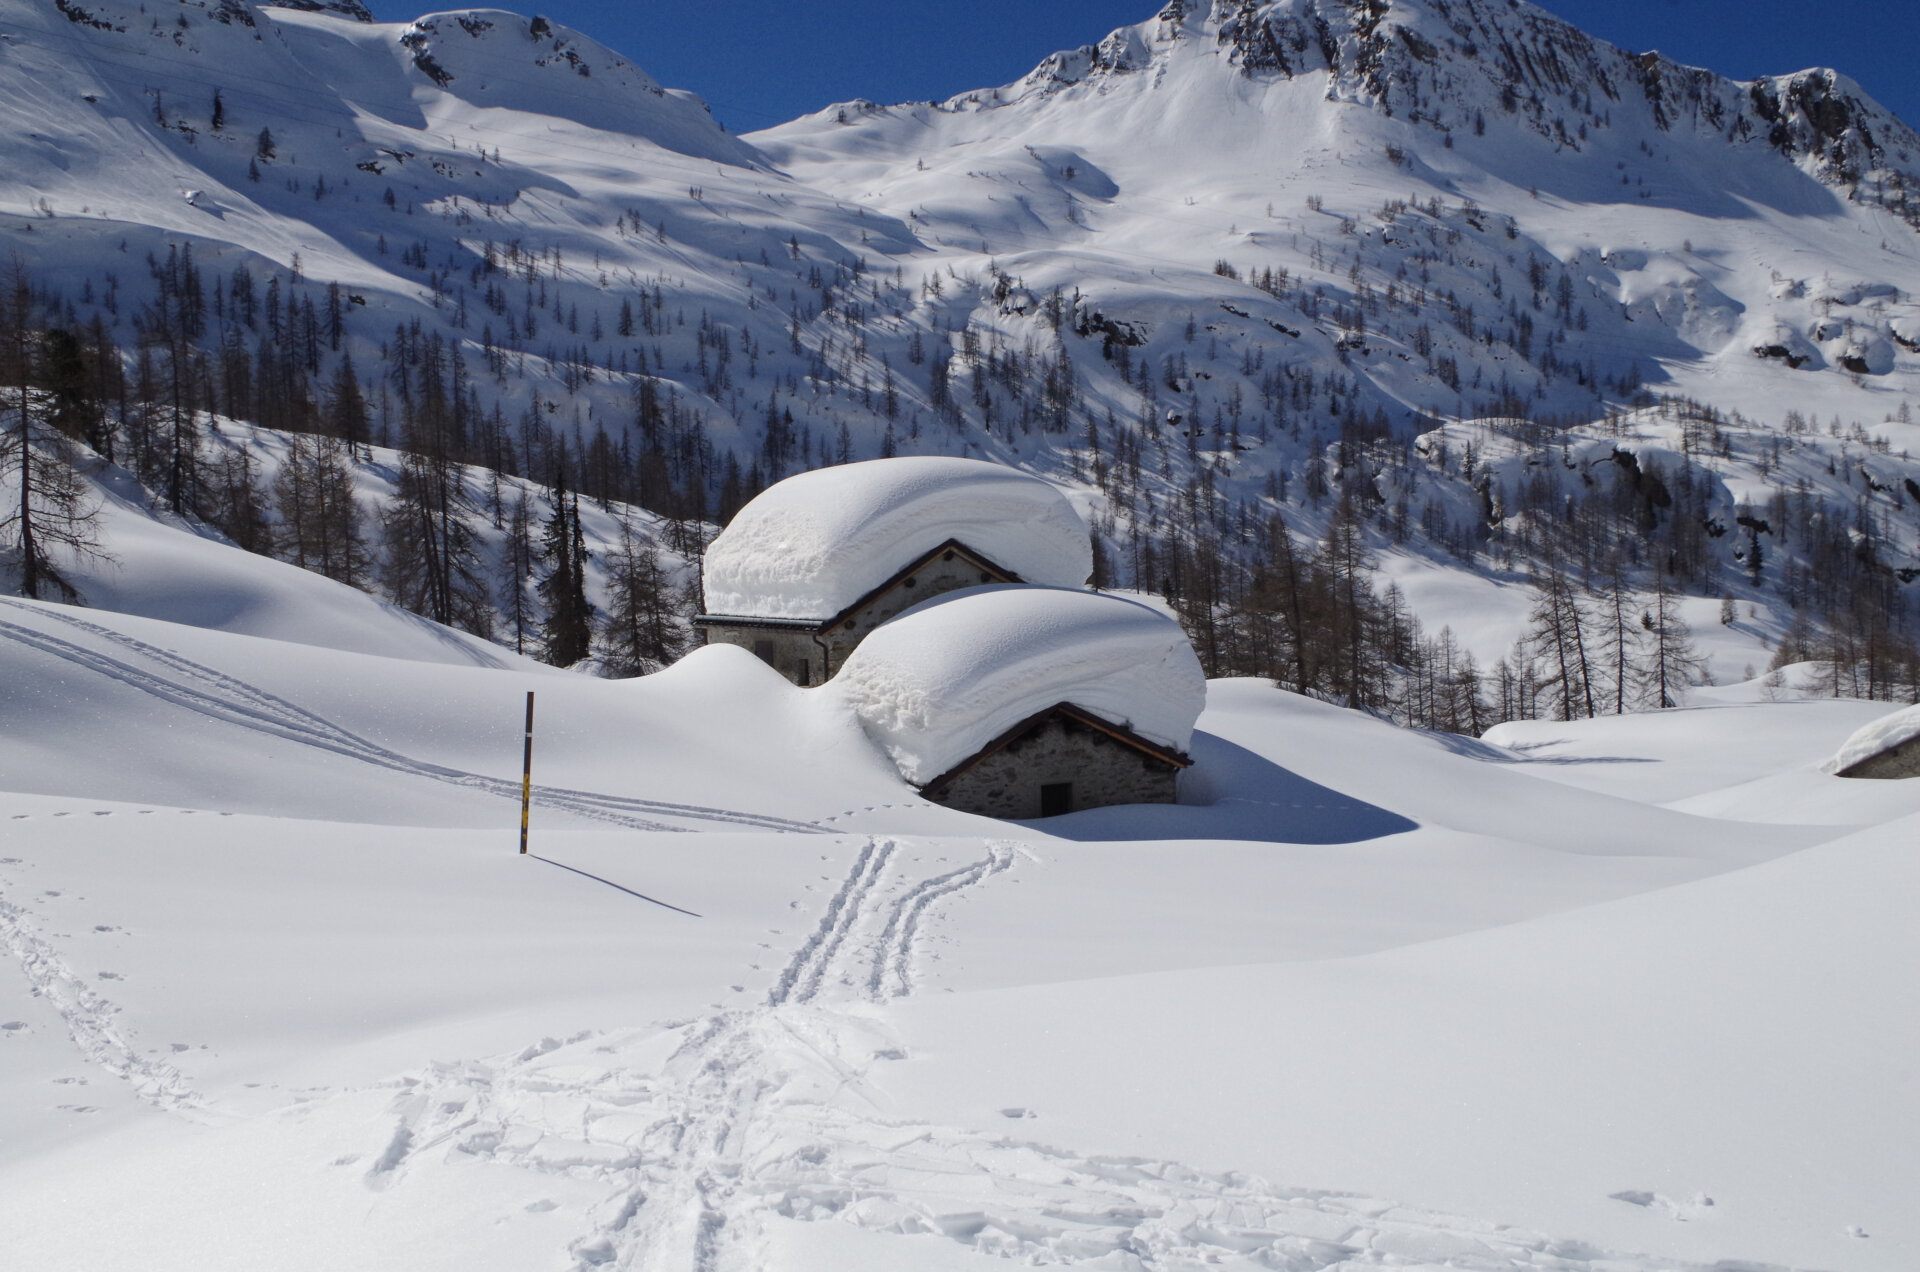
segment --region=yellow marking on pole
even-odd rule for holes
[[[535,694],[530,690],[527,695],[523,755],[523,775],[519,854],[528,854],[528,838],[531,792],[531,762],[533,739],[534,706]]]

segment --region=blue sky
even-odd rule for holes
[[[1159,0],[834,0],[710,0],[664,4],[643,0],[542,0],[533,10],[588,34],[631,58],[663,83],[701,93],[731,130],[745,133],[846,99],[901,100],[936,99],[1017,79],[1050,52],[1096,41],[1108,31],[1152,16]],[[1543,6],[1600,37],[1637,51],[1650,49],[1742,79],[1822,65],[1838,66],[1910,123],[1920,128],[1920,0],[1544,0]],[[435,6],[374,0],[372,8],[384,20],[406,20]],[[503,7],[520,7],[526,0],[492,0]]]

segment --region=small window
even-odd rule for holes
[[[776,662],[775,643],[770,640],[754,640],[753,645],[753,653],[769,666],[774,666]]]
[[[1040,816],[1045,818],[1064,814],[1073,811],[1073,784],[1069,782],[1044,784],[1040,788]]]
[[[992,577],[989,573],[982,571],[979,575],[980,582],[984,584],[990,583],[994,581]]]
[[[941,559],[944,561],[952,561],[955,555],[953,551],[949,550],[943,554]]]
[[[909,588],[913,588],[917,586],[917,577],[910,576],[904,580],[904,587]]]
[[[797,666],[797,684],[801,687],[808,687],[810,683],[810,662],[804,661]]]

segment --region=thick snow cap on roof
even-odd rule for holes
[[[1066,587],[1082,586],[1092,570],[1089,531],[1061,491],[1041,479],[995,463],[950,457],[898,457],[805,472],[775,484],[744,506],[705,552],[705,605],[708,613],[771,618],[824,619],[834,617],[927,552],[954,538],[1030,583]]]
[[[1889,714],[1863,727],[1850,736],[1835,755],[1823,767],[1828,774],[1837,774],[1888,749],[1901,745],[1920,735],[1920,706],[1913,706]]]
[[[826,690],[839,695],[912,784],[923,785],[953,768],[1021,720],[1066,701],[1176,751],[1185,752],[1206,695],[1206,681],[1196,655],[1179,623],[1148,606],[1114,596],[1063,589],[1005,586],[961,590],[922,604],[877,627],[849,656]]]

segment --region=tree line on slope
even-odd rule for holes
[[[578,489],[605,507],[630,500],[664,515],[671,548],[697,554],[709,516],[725,517],[771,476],[856,456],[846,438],[811,453],[770,399],[761,454],[744,474],[735,455],[720,459],[692,416],[644,380],[634,398],[641,453],[600,433],[580,447],[531,411],[515,437],[482,398],[458,349],[433,332],[397,331],[378,392],[402,454],[391,500],[371,526],[353,495],[355,459],[368,456],[373,410],[350,358],[341,356],[326,391],[315,394],[305,372],[330,326],[309,302],[296,320],[270,321],[247,376],[255,390],[289,365],[273,415],[292,441],[271,481],[261,481],[253,449],[205,434],[215,369],[191,339],[198,285],[186,254],[155,266],[164,279],[137,349],[117,350],[98,325],[71,331],[16,264],[9,277],[9,382],[23,387],[11,437],[33,436],[24,452],[49,465],[58,434],[123,462],[178,514],[202,517],[240,544],[387,597],[426,616],[570,666],[602,648],[606,666],[631,673],[665,665],[688,644],[684,618],[696,606],[650,542],[626,525],[606,567],[606,614],[588,603]],[[1698,663],[1675,604],[1681,590],[1715,590],[1723,570],[1704,511],[1706,478],[1689,467],[1576,492],[1524,483],[1496,523],[1463,525],[1430,502],[1414,510],[1420,460],[1384,421],[1348,407],[1295,484],[1275,473],[1259,500],[1224,493],[1224,454],[1201,449],[1207,433],[1148,410],[1136,429],[1089,422],[1069,461],[1108,497],[1097,539],[1096,583],[1162,593],[1188,623],[1209,675],[1249,674],[1423,727],[1475,733],[1504,719],[1585,715],[1672,704]],[[1790,651],[1849,669],[1831,680],[1837,692],[1911,697],[1918,678],[1908,605],[1876,557],[1873,521],[1843,526],[1803,492],[1781,491],[1767,510],[1781,542],[1799,536],[1779,584],[1798,615]],[[1471,565],[1531,572],[1539,596],[1526,637],[1490,668],[1478,668],[1448,631],[1428,636],[1395,588],[1379,585],[1370,539],[1398,546],[1425,539]],[[554,491],[544,523],[504,477],[544,467]],[[85,541],[84,520],[48,497],[39,542]],[[1678,402],[1702,454],[1721,444],[1717,412]],[[1748,532],[1744,560],[1757,584],[1764,566],[1759,531]],[[1279,507],[1301,524],[1325,523],[1317,544],[1291,530]],[[1173,450],[1185,450],[1192,477],[1174,487]],[[51,558],[41,550],[28,573],[44,579]],[[478,542],[490,525],[501,543],[490,553]],[[1549,450],[1556,431],[1541,425],[1536,443]]]
[[[191,387],[200,371],[190,351],[140,349],[129,354],[89,333],[48,325],[26,269],[16,259],[0,269],[0,387],[6,423],[0,434],[0,483],[8,494],[0,520],[0,560],[13,566],[22,596],[78,602],[82,593],[59,568],[60,557],[105,557],[97,502],[88,498],[79,470],[98,459],[121,463],[153,492],[157,510],[217,528],[237,545],[382,596],[411,611],[565,667],[593,657],[606,675],[640,675],[673,662],[688,647],[684,588],[656,542],[622,514],[602,568],[601,607],[588,600],[589,550],[565,463],[557,463],[550,493],[503,480],[502,468],[473,469],[473,400],[431,345],[413,360],[392,498],[372,506],[356,493],[356,473],[372,461],[364,401],[349,362],[327,395],[301,419],[311,430],[285,433],[286,449],[268,478],[259,448],[222,433]]]

